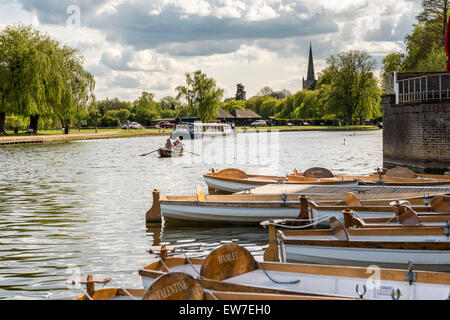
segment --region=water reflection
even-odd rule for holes
[[[136,288],[142,287],[137,270],[154,258],[145,252],[150,246],[165,243],[184,247],[188,254],[204,255],[221,243],[230,241],[246,245],[259,259],[267,242],[267,232],[261,228],[217,227],[145,227],[145,213],[151,205],[153,188],[157,188],[169,194],[194,194],[196,185],[201,185],[207,191],[201,175],[213,167],[221,169],[232,166],[234,160],[239,160],[241,152],[275,166],[270,169],[252,161],[237,166],[248,172],[284,175],[294,168],[302,169],[317,166],[329,167],[336,173],[366,173],[382,165],[382,137],[380,131],[353,134],[349,132],[339,133],[314,132],[300,133],[280,133],[277,152],[274,148],[253,149],[249,144],[237,145],[217,139],[204,140],[204,153],[209,156],[189,156],[171,159],[159,159],[155,154],[144,158],[138,155],[157,149],[166,142],[164,137],[120,139],[4,147],[0,148],[0,299],[69,299],[79,294],[79,290],[67,289],[66,280],[75,272],[108,275],[125,287]],[[192,141],[185,141],[187,150],[198,153],[198,147]]]

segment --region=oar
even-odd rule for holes
[[[145,154],[139,155],[142,157],[149,155],[155,152],[159,151],[159,149],[155,150],[151,152]]]
[[[195,153],[184,150],[183,149],[184,152],[192,154],[197,156],[201,156],[200,155]]]

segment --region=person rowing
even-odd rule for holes
[[[183,150],[184,149],[184,145],[181,141],[179,137],[178,138],[177,136],[176,141],[174,145],[174,148],[177,149]]]

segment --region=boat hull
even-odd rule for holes
[[[273,207],[245,207],[245,203],[240,206],[208,206],[196,204],[188,205],[165,204],[161,204],[161,212],[165,222],[177,222],[214,223],[237,224],[257,224],[268,219],[294,219],[298,217],[300,208],[298,204],[292,204],[292,207],[282,207],[282,205]]]
[[[180,157],[183,156],[183,150],[175,150],[177,149],[171,150],[162,148],[158,150],[159,157],[162,158]]]
[[[286,262],[296,262],[333,265],[342,265],[366,267],[373,265],[388,268],[407,268],[409,261],[413,261],[415,268],[422,270],[439,271],[450,272],[450,251],[413,250],[393,249],[352,248],[321,246],[303,246],[286,244],[282,244],[282,254]]]
[[[228,203],[209,203],[195,202],[180,204],[173,201],[169,203],[161,202],[161,213],[165,222],[204,223],[243,224],[258,224],[266,220],[289,219],[295,219],[299,217],[300,211],[300,203],[284,203],[280,202],[264,203],[237,202],[232,204]],[[319,227],[329,227],[329,216],[335,216],[343,221],[343,215],[342,211],[325,210],[313,210],[313,218]],[[394,214],[392,207],[385,207],[383,211],[371,211],[357,212],[363,218],[392,218]]]
[[[263,181],[259,181],[232,179],[222,178],[218,177],[204,176],[205,183],[207,184],[209,188],[215,189],[217,191],[228,193],[236,193],[257,188],[265,185],[278,183],[274,180]],[[339,181],[315,182],[309,181],[301,183],[303,182],[294,183],[296,182],[286,183],[289,185],[316,185],[350,187],[358,187],[358,181],[347,181],[343,182]]]

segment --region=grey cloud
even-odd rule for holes
[[[297,14],[309,12],[307,8],[299,4],[294,5],[295,13],[281,13],[280,17],[262,21],[251,21],[240,19],[225,18],[220,19],[213,16],[185,15],[180,8],[173,5],[166,5],[159,15],[150,15],[151,4],[138,2],[124,3],[116,7],[117,11],[113,13],[106,13],[96,16],[93,12],[108,1],[79,0],[79,5],[82,12],[82,21],[85,26],[101,30],[107,34],[108,40],[123,43],[134,47],[139,50],[159,47],[159,50],[163,50],[167,44],[180,43],[192,43],[184,48],[179,46],[173,48],[174,55],[205,55],[230,52],[224,45],[218,45],[219,41],[266,39],[283,39],[292,37],[332,33],[338,31],[337,25],[329,16],[330,12],[320,12],[306,19],[299,18]],[[74,2],[50,0],[45,1],[31,0],[19,0],[27,10],[36,12],[41,22],[52,24],[64,24],[68,17],[65,9]],[[214,41],[216,45],[199,44],[204,41]],[[234,43],[233,48],[237,48],[238,44]]]

